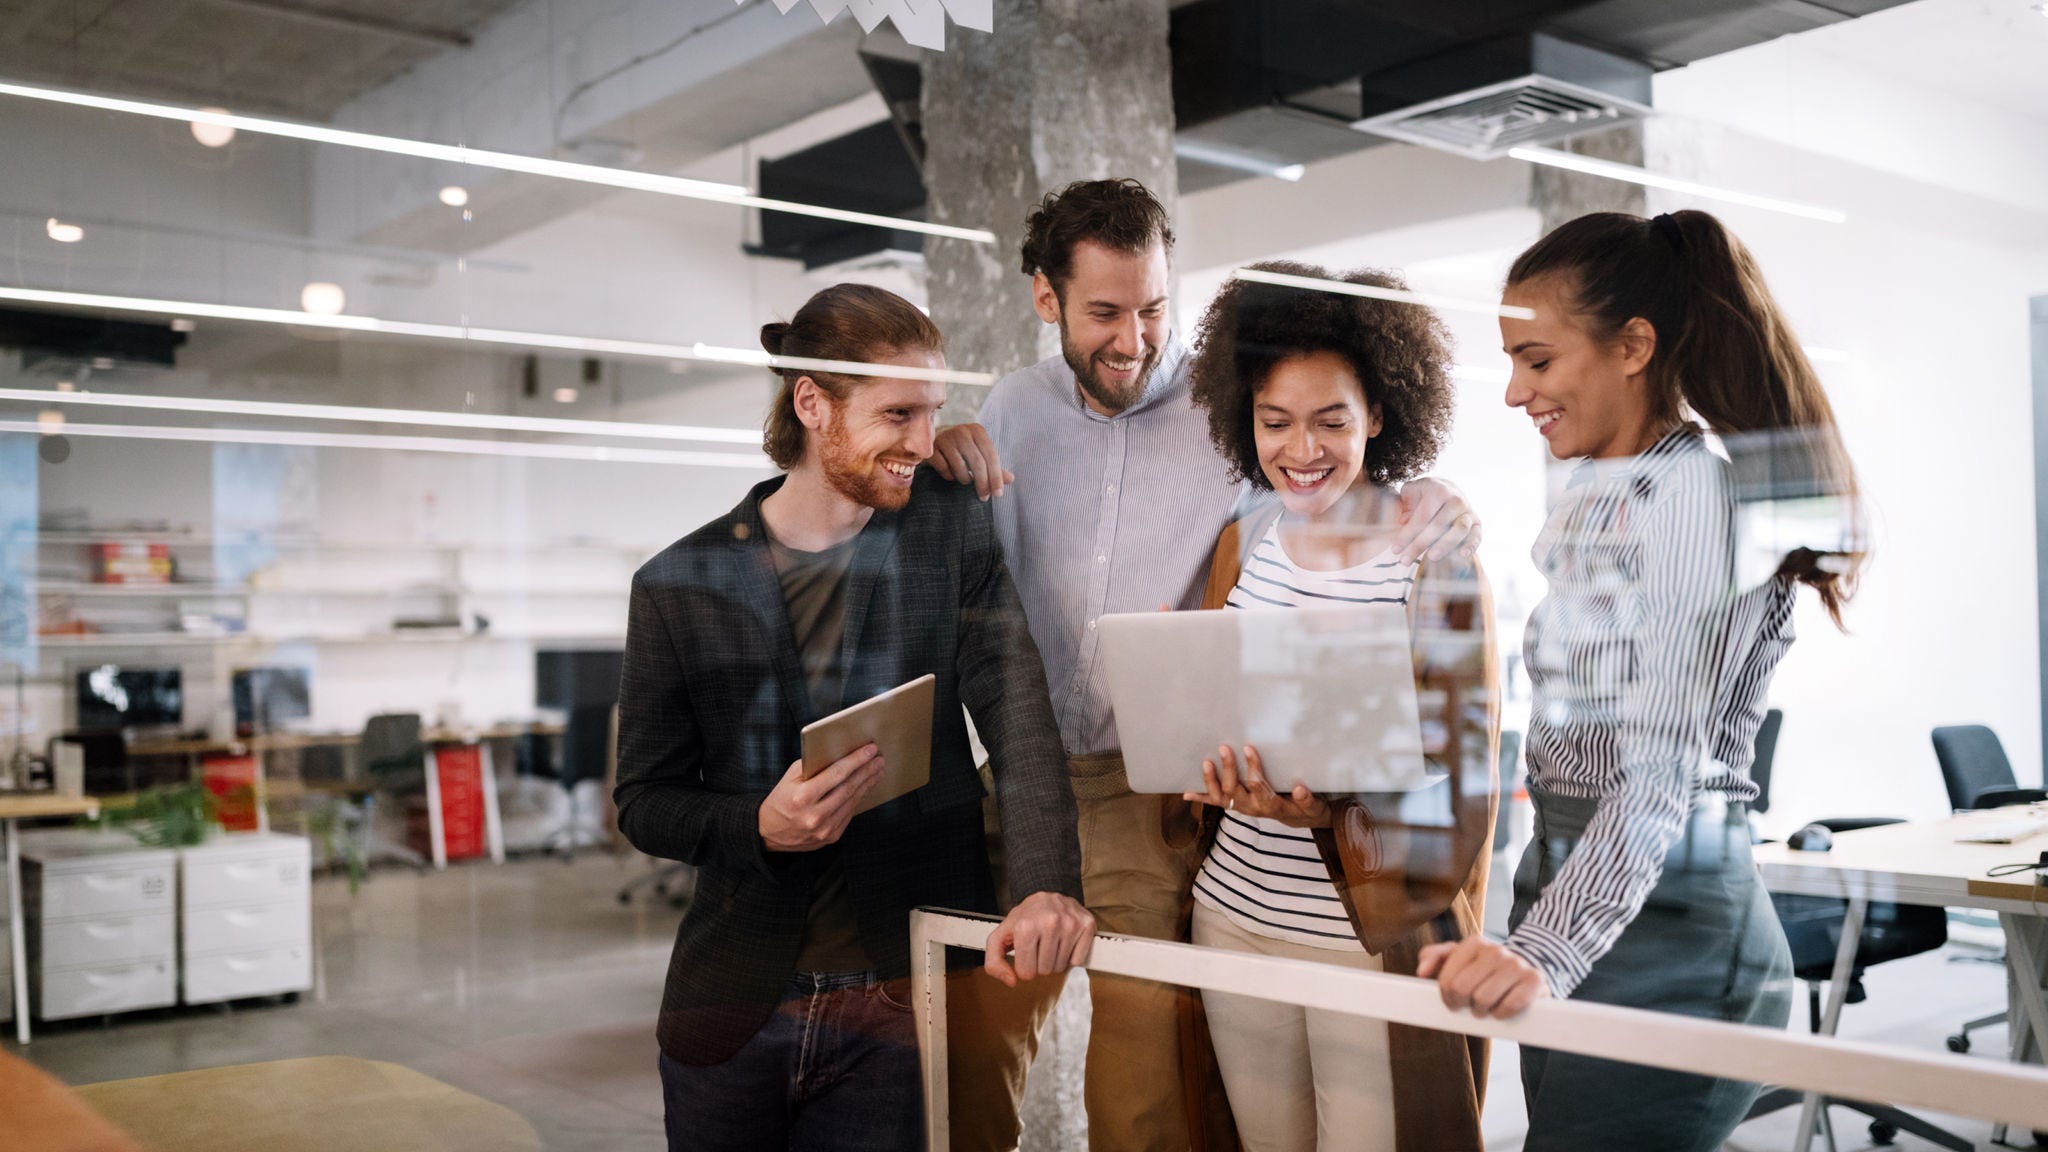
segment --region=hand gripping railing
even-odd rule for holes
[[[1100,933],[1094,942],[1088,970],[1229,993],[1445,1031],[1506,1039],[1526,1045],[1703,1075],[1789,1087],[1845,1099],[1912,1105],[2048,1131],[2048,1069],[1699,1019],[1670,1013],[1570,1001],[1541,1000],[1511,1020],[1483,1019],[1444,1007],[1435,981],[1272,957]],[[935,909],[918,909],[911,916],[913,998],[923,1074],[928,1149],[948,1149],[945,947],[982,948],[995,919]]]

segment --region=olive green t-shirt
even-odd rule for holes
[[[816,709],[827,714],[840,709],[845,673],[842,660],[847,579],[858,537],[823,552],[803,552],[788,548],[769,536],[771,555],[799,652],[809,694]],[[872,967],[861,940],[837,844],[819,850],[827,860],[813,890],[804,941],[796,966],[802,972],[866,972]]]

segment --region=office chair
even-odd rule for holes
[[[2001,742],[1993,729],[1982,725],[1935,727],[1931,738],[1953,811],[1962,811],[2042,801],[2048,792],[2019,787]],[[2001,1011],[1969,1020],[1945,1041],[1952,1052],[1969,1052],[1971,1032],[2007,1022],[2007,1012]]]
[[[1932,733],[1932,740],[1953,811],[1961,811],[1999,806],[2005,804],[2038,802],[2048,797],[2048,790],[2019,787],[2001,742],[1993,729],[1982,725],[1936,727]]]
[[[1817,1034],[1822,1028],[1821,984],[1831,979],[1847,904],[1843,899],[1772,893],[1771,898],[1792,950],[1795,977],[1807,984],[1810,1029]],[[1845,1003],[1861,1003],[1866,997],[1860,978],[1868,966],[1937,949],[1947,942],[1946,915],[1944,909],[1874,902],[1867,909]],[[1908,1131],[1946,1147],[1968,1150],[1973,1146],[1911,1114],[1891,1107],[1825,1097],[1819,1120],[1831,1150],[1835,1143],[1827,1107],[1839,1105],[1871,1117],[1870,1134],[1875,1143],[1889,1144],[1899,1131]],[[1783,724],[1783,710],[1770,708],[1758,730],[1750,773],[1760,792],[1749,806],[1757,812],[1768,811],[1775,752]],[[1765,1092],[1751,1108],[1749,1119],[1804,1102],[1801,1091],[1776,1087]],[[1839,818],[1816,821],[1834,833],[1901,822],[1891,818]]]
[[[561,755],[558,765],[558,782],[569,794],[569,812],[565,823],[545,839],[548,850],[561,852],[567,859],[572,859],[576,848],[588,842],[583,835],[581,807],[577,798],[578,784],[593,780],[603,782],[610,778],[607,763],[612,751],[612,727],[615,708],[612,704],[576,706],[570,710],[561,741]]]
[[[358,748],[367,778],[359,782],[362,859],[366,864],[379,858],[394,859],[420,869],[428,867],[425,857],[408,847],[379,839],[374,824],[376,800],[379,792],[425,794],[426,748],[421,736],[421,717],[415,713],[375,715],[368,719]]]
[[[1810,1031],[1820,1033],[1822,1026],[1821,985],[1831,979],[1847,906],[1845,899],[1772,893],[1771,898],[1790,945],[1796,977],[1807,985]],[[1869,966],[1936,950],[1947,942],[1946,912],[1943,908],[1875,902],[1869,905],[1858,941],[1845,1004],[1856,1004],[1867,999],[1861,977]],[[1886,1105],[1823,1097],[1820,1121],[1831,1151],[1835,1145],[1828,1107],[1841,1106],[1870,1117],[1870,1138],[1877,1144],[1890,1144],[1899,1132],[1908,1132],[1946,1148],[1970,1152],[1975,1145],[1908,1112]],[[1778,1087],[1763,1094],[1749,1112],[1750,1118],[1802,1103],[1803,1092]],[[1815,821],[1836,833],[1903,822],[1893,818],[1843,818]]]
[[[1515,731],[1502,731],[1499,736],[1498,781],[1501,800],[1496,813],[1496,824],[1492,850],[1499,853],[1509,847],[1512,829],[1509,810],[1512,799],[1521,784],[1521,770],[1520,753],[1522,733]]]

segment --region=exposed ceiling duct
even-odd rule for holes
[[[1905,0],[1540,0],[1443,0],[1425,5],[1381,0],[1293,0],[1285,5],[1249,0],[1197,0],[1174,10],[1172,28],[1177,129],[1181,138],[1281,169],[1396,139],[1483,159],[1503,155],[1509,147],[1553,143],[1650,114],[1650,79],[1656,71],[1891,7]],[[1195,150],[1183,148],[1180,184],[1185,192],[1245,178],[1252,166],[1203,163]]]
[[[1895,6],[1905,0],[1518,0],[1438,0],[1424,4],[1379,0],[1193,0],[1173,8],[1170,31],[1180,188],[1187,193],[1250,178],[1300,179],[1304,165],[1395,139],[1486,160],[1516,147],[1549,144],[1651,115],[1651,81],[1655,71]],[[924,203],[918,65],[912,60],[863,52],[861,59],[891,118],[798,153],[759,163],[761,194],[865,211],[920,218]],[[878,228],[765,215],[756,254],[803,260],[807,269],[914,263],[922,250],[920,236]]]

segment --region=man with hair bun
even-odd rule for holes
[[[778,369],[782,384],[767,421],[763,449],[786,474],[757,485],[737,507],[654,556],[633,578],[620,696],[617,800],[620,830],[638,850],[698,867],[698,890],[678,929],[656,1033],[670,1152],[856,1149],[909,1152],[923,1146],[921,1080],[909,993],[908,913],[922,904],[994,913],[998,903],[982,835],[981,788],[962,707],[992,756],[995,798],[1011,833],[1005,865],[1019,900],[987,938],[986,971],[1012,986],[1086,961],[1095,923],[1081,904],[1075,808],[1042,670],[985,503],[917,467],[928,457],[946,386],[917,376],[945,367],[941,334],[911,303],[875,287],[841,284],[818,293],[788,322],[764,326],[761,341],[770,354],[878,365],[876,376]],[[806,724],[927,674],[936,676],[929,783],[864,812],[860,808],[886,767],[873,743],[805,779],[799,732]]]
[[[993,504],[995,527],[1041,653],[1078,806],[1086,903],[1104,930],[1157,939],[1185,939],[1196,846],[1168,844],[1163,824],[1168,803],[1186,813],[1180,798],[1133,794],[1126,780],[1094,626],[1102,614],[1199,607],[1214,544],[1246,494],[1210,441],[1206,416],[1191,403],[1185,346],[1172,334],[1168,291],[1173,230],[1165,208],[1138,180],[1079,181],[1045,197],[1029,217],[1020,254],[1040,319],[1059,328],[1061,353],[999,380],[980,409],[980,422],[941,429],[931,464]],[[1222,1095],[1201,1084],[1204,1061],[1182,1052],[1182,1036],[1200,1034],[1186,990],[1123,977],[1095,975],[1085,1092],[1091,1147],[1098,1152],[1185,1152],[1228,1117],[1189,1117]],[[977,1152],[1015,1148],[1025,1074],[1061,982],[1048,980],[1007,995],[984,985],[952,1004],[952,1147]],[[1439,559],[1477,546],[1477,527],[1463,499],[1450,486],[1425,478],[1401,487],[1402,529],[1393,544],[1404,560]],[[1005,811],[1001,838],[1013,836]]]

